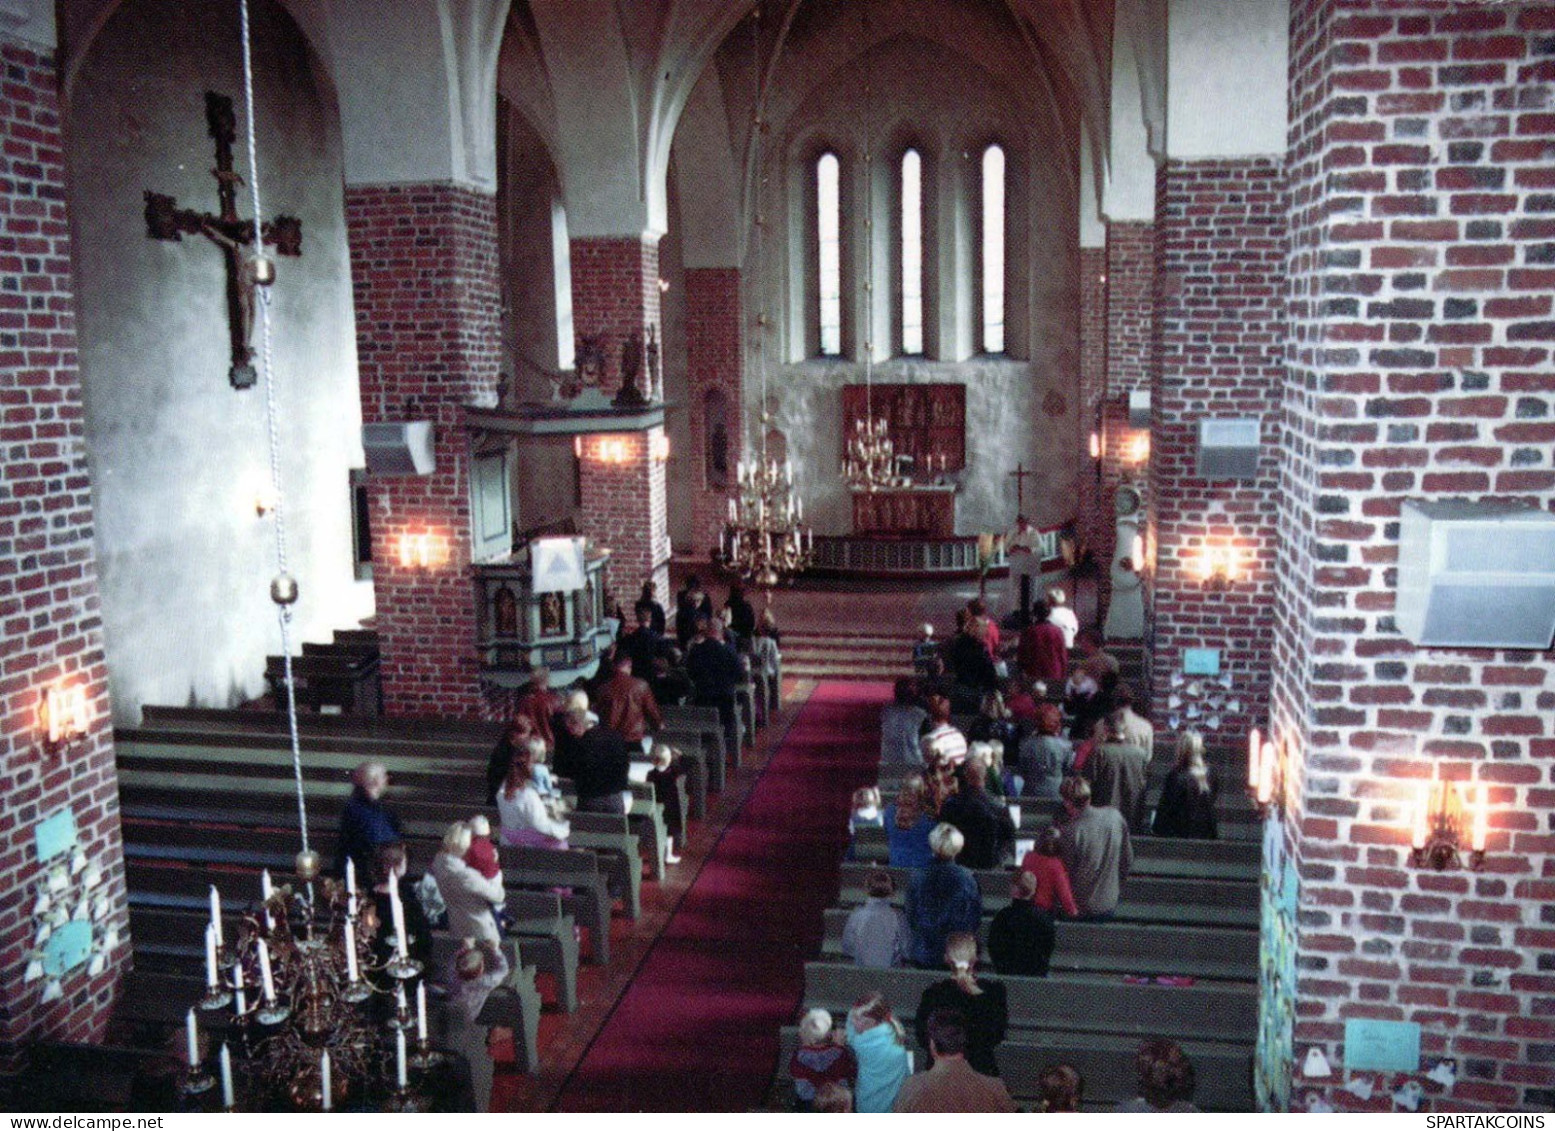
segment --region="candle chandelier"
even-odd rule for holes
[[[428,1109],[430,1072],[446,1058],[428,1045],[422,964],[408,957],[403,908],[391,889],[392,933],[381,931],[372,902],[359,903],[353,867],[348,866],[345,883],[319,878],[320,856],[309,845],[291,652],[291,618],[300,591],[288,568],[284,496],[282,492],[269,288],[256,290],[270,470],[269,498],[273,500],[277,573],[269,587],[276,608],[285,667],[286,706],[301,842],[295,865],[299,885],[276,888],[263,873],[259,908],[243,916],[233,939],[224,937],[220,894],[210,889],[210,920],[205,929],[206,992],[186,1016],[187,1064],[181,1087],[190,1098],[214,1092],[219,1078],[222,1109],[329,1111],[339,1106],[409,1111]],[[251,35],[247,0],[239,0],[250,187],[257,249],[262,215],[255,137]],[[200,1052],[199,1029],[201,1015],[225,1014],[225,1038],[211,1064]],[[375,955],[373,941],[388,933],[394,942],[386,956]],[[412,1015],[406,994],[413,987],[417,1010]],[[415,1046],[407,1046],[407,1033],[414,1031]]]
[[[855,421],[854,435],[850,437],[842,471],[844,480],[851,490],[872,492],[898,483],[898,463],[890,437],[887,418],[873,418],[870,408],[866,407],[866,417]],[[866,394],[866,406],[870,404]],[[869,367],[866,361],[866,374]]]
[[[718,557],[721,564],[756,586],[769,589],[803,571],[810,563],[814,533],[803,523],[802,504],[795,491],[792,462],[771,457],[768,438],[773,423],[768,392],[765,334],[768,320],[764,310],[756,318],[756,349],[760,378],[761,408],[759,415],[758,459],[740,461],[737,470],[737,496],[730,499]],[[760,167],[760,138],[766,126],[763,119],[764,91],[761,75],[760,7],[752,13],[752,69],[755,81],[750,152],[751,167],[758,178],[753,194],[756,279],[760,287],[765,218],[760,201],[767,177]]]

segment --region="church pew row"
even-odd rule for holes
[[[176,775],[177,782],[192,793],[204,790],[239,791],[247,796],[279,791],[295,796],[290,757],[281,758],[278,751],[236,747],[150,743],[126,740],[116,745],[116,759],[123,779],[150,781],[140,775]],[[400,754],[382,759],[391,777],[390,804],[405,817],[423,800],[442,800],[452,795],[470,797],[470,805],[461,808],[460,820],[484,809],[484,771],[475,772],[455,759]],[[305,751],[302,755],[304,784],[311,798],[318,797],[333,816],[350,793],[349,770],[342,768],[354,755]],[[655,879],[662,882],[667,833],[661,807],[653,800],[653,786],[643,783],[632,786],[638,800],[629,819],[632,829],[646,844]]]
[[[288,782],[245,779],[235,783],[218,778],[220,789],[201,789],[195,775],[184,775],[171,784],[160,771],[122,770],[120,776],[125,818],[162,822],[195,821],[207,826],[237,825],[245,828],[295,830],[295,794]],[[641,868],[638,838],[629,829],[628,818],[602,814],[578,814],[570,846],[594,853],[612,894],[622,899],[625,914],[634,920],[640,913]],[[395,807],[414,857],[418,843],[434,851],[449,823],[485,810],[405,795]],[[333,861],[334,837],[340,814],[339,804],[310,797],[310,835],[316,843],[327,843],[326,859]],[[487,811],[495,829],[497,814]]]
[[[135,943],[136,967],[141,970],[183,973],[203,969],[203,930],[210,917],[208,900],[197,895],[134,893],[130,901],[130,930]],[[509,891],[505,906],[513,922],[507,936],[516,947],[519,961],[539,973],[552,975],[556,990],[556,1007],[572,1013],[577,1007],[577,941],[572,917],[563,913],[558,895],[547,892]],[[217,883],[223,895],[224,930],[234,938],[243,912],[252,910],[257,900],[233,899],[232,884]]]
[[[1059,920],[1051,968],[1055,972],[1080,972],[1125,975],[1168,975],[1227,981],[1254,981],[1258,973],[1258,932],[1210,927],[1183,927],[1115,921],[1107,923],[1085,923]],[[827,961],[848,962],[842,953],[842,934],[852,908],[827,909],[821,955]],[[988,926],[993,912],[989,908],[978,932],[985,956]]]
[[[1134,1060],[1139,1038],[1055,1033],[1011,1035],[995,1052],[1003,1080],[1018,1105],[1032,1106],[1040,1099],[1039,1078],[1044,1069],[1061,1063],[1076,1067],[1085,1082],[1085,1111],[1105,1111],[1139,1094]],[[1197,1071],[1196,1106],[1205,1111],[1245,1112],[1253,1110],[1251,1049],[1222,1043],[1179,1041]],[[793,1090],[788,1068],[799,1039],[796,1026],[781,1029],[777,1089],[785,1095]],[[921,1051],[916,1055],[920,1071],[927,1061]],[[914,1045],[909,1025],[908,1043]]]
[[[1046,977],[1000,977],[1008,997],[1009,1028],[1012,1035],[1030,1032],[1107,1034],[1140,1038],[1168,1035],[1174,1039],[1253,1044],[1257,1027],[1258,989],[1254,983],[1213,983],[1188,986],[1135,985],[1105,976],[1073,973]],[[925,989],[948,976],[947,972],[907,968],[865,969],[848,963],[808,962],[805,966],[804,1004],[842,1014],[870,992],[881,990],[898,1018],[908,1026]]]
[[[1175,881],[1165,881],[1165,891],[1160,887],[1124,887],[1122,897],[1115,910],[1115,919],[1125,923],[1210,927],[1228,930],[1256,929],[1259,923],[1259,911],[1256,904],[1250,907],[1238,904],[1222,905],[1185,901],[1170,888]],[[990,915],[1008,902],[1008,881],[999,886],[1003,889],[996,895],[985,887],[983,893],[984,915]],[[864,889],[845,889],[839,893],[837,906],[848,910],[859,905],[866,899]],[[901,907],[904,900],[903,891],[899,889],[892,902]]]
[[[1217,840],[1213,841],[1139,836],[1131,838],[1134,855],[1133,874],[1150,876],[1257,881],[1260,867],[1260,845],[1247,841]],[[859,862],[846,868],[885,864],[889,854],[888,838],[884,829],[871,827],[858,830],[854,840],[855,851]],[[1030,837],[1023,827],[1021,838]]]
[[[133,897],[148,893],[204,896],[213,881],[225,898],[244,902],[243,891],[258,892],[260,870],[269,869],[278,883],[291,873],[295,852],[295,841],[284,851],[264,851],[230,845],[235,838],[228,834],[229,846],[214,847],[205,842],[187,846],[125,840],[127,885]],[[589,932],[594,963],[608,965],[610,949],[609,920],[612,901],[606,878],[598,871],[598,858],[584,850],[558,851],[501,847],[505,886],[519,890],[569,889],[561,898],[563,907]],[[413,873],[422,871],[435,850],[435,844],[410,844]]]
[[[1243,843],[1255,848],[1261,843],[1261,817],[1255,809],[1217,809],[1218,839]],[[1023,798],[1012,802],[1021,806],[1021,819],[1018,833],[1023,838],[1035,838],[1056,821],[1061,809],[1061,803],[1043,799]],[[882,788],[882,799],[888,806],[894,799],[896,790],[887,791]],[[1153,810],[1157,796],[1151,794],[1147,811]],[[1006,804],[1013,803],[994,798],[997,803]]]

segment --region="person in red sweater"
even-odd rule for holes
[[[1055,905],[1068,917],[1078,917],[1079,910],[1073,894],[1066,868],[1060,856],[1060,834],[1058,828],[1050,825],[1043,833],[1036,848],[1027,854],[1021,862],[1021,870],[1032,874],[1036,881],[1036,890],[1031,899],[1035,906],[1050,912],[1055,912]]]
[[[544,740],[548,751],[554,752],[556,745],[555,735],[552,723],[553,718],[563,707],[562,698],[549,687],[549,670],[537,667],[533,672],[529,683],[515,704],[514,717],[526,717],[532,725],[534,733]]]
[[[1038,599],[1032,606],[1032,621],[1022,632],[1018,640],[1017,661],[1023,675],[1032,680],[1042,682],[1049,688],[1061,688],[1067,678],[1068,653],[1062,628],[1046,619],[1051,609],[1045,599]]]

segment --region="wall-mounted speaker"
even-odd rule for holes
[[[1136,429],[1148,429],[1151,425],[1151,392],[1147,389],[1138,389],[1129,391],[1127,399],[1129,427]]]
[[[1412,644],[1434,646],[1548,649],[1555,638],[1555,514],[1510,505],[1456,501],[1426,502],[1406,501],[1401,512],[1396,619],[1400,631]]]
[[[1249,480],[1257,477],[1261,437],[1261,421],[1257,418],[1200,420],[1199,425],[1197,460],[1197,476],[1204,479],[1221,480]]]
[[[429,420],[363,424],[362,439],[367,469],[370,475],[402,476],[431,474],[436,468],[432,424]]]

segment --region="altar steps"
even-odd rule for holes
[[[889,681],[914,674],[910,656],[916,638],[908,635],[842,634],[831,635],[811,632],[789,631],[782,635],[783,674],[799,678]]]

